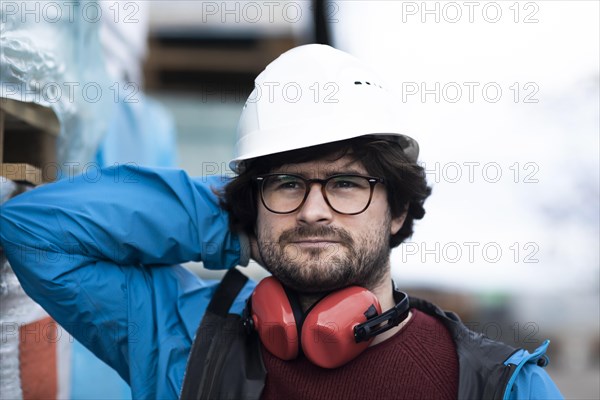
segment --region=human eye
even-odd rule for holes
[[[345,189],[349,190],[354,189],[362,189],[368,186],[368,182],[365,178],[354,176],[339,176],[331,179],[330,183],[330,187],[334,189]]]
[[[267,188],[274,191],[280,191],[303,190],[304,188],[304,182],[299,178],[294,176],[286,175],[277,175],[270,178],[268,182]]]

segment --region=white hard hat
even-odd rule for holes
[[[416,162],[418,155],[418,145],[415,140],[403,134],[398,118],[398,108],[395,101],[380,78],[373,70],[351,55],[326,45],[310,44],[289,50],[270,63],[255,79],[255,86],[242,111],[237,130],[238,137],[235,149],[235,158],[228,164],[232,170],[241,173],[244,169],[244,161],[258,157],[368,135],[374,135],[398,143],[403,149],[409,160]]]

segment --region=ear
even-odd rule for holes
[[[250,250],[251,254],[251,258],[256,261],[259,265],[264,266],[261,253],[259,248],[257,239],[256,234],[252,235],[249,235]]]
[[[402,214],[397,217],[391,219],[391,226],[390,233],[391,235],[395,235],[402,227],[407,215],[407,211],[404,211]]]

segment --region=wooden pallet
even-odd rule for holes
[[[227,80],[228,76],[240,76],[249,78],[251,84],[255,76],[263,70],[265,66],[283,52],[295,46],[295,40],[290,36],[263,38],[255,38],[235,39],[219,38],[167,37],[153,36],[149,42],[149,55],[144,66],[145,84],[148,90],[172,89],[174,85],[180,87],[188,85],[192,88],[202,82],[203,78]],[[178,74],[183,78],[174,82],[165,78],[167,74]]]
[[[35,185],[52,181],[56,178],[56,168],[45,168],[56,162],[56,150],[57,140],[60,130],[60,125],[55,113],[49,108],[33,103],[24,102],[0,97],[0,176],[16,181],[25,182]]]

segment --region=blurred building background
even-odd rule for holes
[[[370,62],[396,91],[406,123],[406,133],[420,141],[421,158],[434,192],[426,204],[427,216],[417,224],[414,237],[392,253],[393,274],[399,286],[413,295],[424,297],[458,313],[475,331],[532,350],[547,338],[551,339],[549,372],[567,398],[600,399],[600,336],[599,97],[599,3],[586,1],[482,2],[341,1],[223,2],[189,1],[101,1],[105,17],[100,35],[106,64],[106,86],[119,82],[120,93],[101,134],[93,133],[89,151],[58,159],[102,164],[129,163],[182,167],[192,175],[230,174],[227,164],[232,155],[237,121],[256,74],[281,52],[296,45],[312,42],[329,43]],[[111,371],[75,343],[72,352],[70,398],[124,398],[128,387]],[[203,270],[199,263],[188,266],[206,279],[218,279],[222,273]],[[248,272],[258,279],[266,274],[259,266],[251,265]]]

